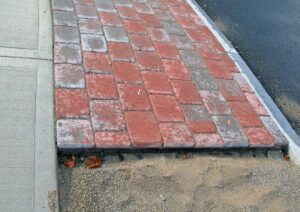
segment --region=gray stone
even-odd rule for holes
[[[105,36],[97,35],[87,34],[83,34],[81,35],[81,39],[82,47],[83,51],[87,51],[102,52],[107,52],[107,46],[106,41],[104,37]]]
[[[136,6],[135,9],[136,9],[138,13],[150,14],[154,14],[154,13],[153,9],[147,4],[143,4],[145,5],[142,7],[140,7]]]
[[[93,6],[80,5],[76,5],[75,7],[78,18],[94,19],[98,19],[98,14],[96,8]]]
[[[183,35],[170,35],[171,40],[173,44],[178,48],[176,49],[186,49],[191,50],[195,49],[194,44],[192,42],[187,36]]]
[[[64,43],[70,43],[79,44],[80,42],[79,36],[79,32],[77,27],[61,26],[56,26],[54,27],[55,37],[55,42]]]
[[[155,1],[157,0],[153,1],[150,1],[149,4],[152,8],[159,9],[167,9],[167,6],[163,3],[159,1]]]
[[[116,13],[117,11],[112,0],[95,0],[95,4],[97,9],[97,11],[102,12],[111,12]]]
[[[83,88],[85,87],[84,70],[81,65],[61,64],[56,64],[54,68],[55,72],[55,87],[64,88]]]
[[[154,9],[154,11],[156,14],[158,19],[164,21],[174,21],[174,17],[172,13],[168,10],[162,9]]]
[[[114,0],[116,6],[119,6],[132,7],[132,4],[130,0]]]
[[[173,21],[162,21],[163,28],[170,34],[186,35],[185,34],[185,33],[183,29],[177,22]]]
[[[181,105],[182,111],[187,121],[194,122],[205,122],[212,121],[211,117],[206,109],[203,105]]]
[[[273,137],[276,143],[276,145],[280,146],[284,146],[288,145],[288,140],[286,138],[277,126],[275,122],[273,121],[271,117],[267,116],[261,116],[260,118],[267,129],[269,130]]]
[[[190,71],[192,75],[192,78],[198,90],[207,90],[211,91],[214,90],[218,90],[218,87],[213,77],[209,74],[208,70],[199,68],[189,68]]]
[[[186,66],[190,68],[206,68],[206,65],[203,59],[196,51],[184,50],[179,50],[180,54]]]
[[[54,59],[54,63],[64,63],[77,64],[81,64],[82,62],[82,55],[80,46],[75,44],[68,44],[57,43],[54,47],[55,55]]]
[[[94,146],[94,141],[92,128],[91,124],[89,120],[81,120],[77,119],[71,120],[73,119],[69,119],[65,120],[58,120],[57,123],[57,147],[61,149],[76,148],[93,148]]]
[[[104,26],[104,30],[105,36],[107,40],[107,41],[116,42],[129,42],[129,40],[125,31],[123,27],[118,27]]]
[[[231,114],[231,111],[225,99],[219,91],[207,91],[201,90],[200,93],[202,97],[203,101],[207,108],[210,113],[210,114],[217,115],[227,115]]]
[[[70,11],[74,10],[74,5],[72,0],[52,0],[52,6],[54,10],[59,10]]]
[[[224,147],[231,148],[248,147],[249,145],[247,138],[244,133],[243,130],[237,121],[233,116],[214,116],[212,117],[217,127],[218,132],[221,136],[224,142]]]
[[[60,25],[73,26],[77,26],[77,20],[76,15],[74,11],[54,11],[53,14],[53,19],[54,25]]]
[[[79,19],[79,28],[81,33],[96,34],[103,34],[102,26],[100,20],[84,19]]]

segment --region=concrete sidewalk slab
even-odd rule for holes
[[[0,45],[0,156],[0,211],[58,211],[58,200],[56,172],[56,149],[54,139],[53,91],[53,74],[51,20],[50,5],[47,0],[40,0],[4,1],[0,0],[1,9],[0,14],[0,28],[1,32]]]
[[[102,45],[109,47],[100,52],[94,51],[92,41],[89,49],[85,48],[87,40],[81,38],[90,37],[89,33],[80,31],[81,43],[75,51],[64,51],[60,46],[72,48],[72,40],[56,41],[55,58],[64,58],[64,60],[55,60],[56,96],[57,144],[59,149],[110,148],[262,148],[285,148],[288,142],[279,142],[276,132],[280,132],[275,125],[265,124],[260,120],[264,117],[271,117],[258,98],[255,93],[234,62],[216,38],[204,20],[196,14],[188,2],[181,0],[150,0],[139,2],[129,0],[120,5],[120,1],[110,1],[110,8],[117,8],[104,12],[100,9],[97,18],[93,12],[101,6],[92,1],[86,2],[74,1],[75,15],[79,24],[84,20],[93,20],[104,32],[104,40],[101,35]],[[84,75],[71,71],[74,63],[84,69]],[[68,3],[69,7],[57,9],[54,8],[54,12],[61,10],[69,11],[71,5],[68,0],[60,3]],[[84,18],[79,8],[89,8],[90,14],[87,9]],[[84,59],[73,61],[73,54]],[[72,27],[73,23],[64,22],[65,27]],[[85,81],[85,86],[77,87],[81,81]],[[68,76],[75,77],[71,84]],[[54,14],[54,21],[58,18]]]

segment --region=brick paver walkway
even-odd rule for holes
[[[275,147],[287,144],[285,139],[272,120],[243,76],[210,31],[187,3],[183,0],[53,0],[53,11],[55,50],[55,71],[57,134],[57,144],[59,149],[78,148],[151,148],[189,147],[202,148],[243,147]]]

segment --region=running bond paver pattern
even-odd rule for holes
[[[52,0],[53,8],[55,68],[57,145],[59,149],[82,148],[222,148],[231,147],[269,147],[282,146],[288,144],[285,139],[241,73],[210,31],[185,0],[72,0]]]

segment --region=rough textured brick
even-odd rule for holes
[[[191,81],[176,80],[172,80],[171,83],[172,87],[176,97],[177,97],[179,103],[184,104],[202,104],[202,100],[199,93],[196,88],[193,82]]]
[[[244,94],[240,88],[239,87],[237,83],[233,80],[217,79],[217,83],[219,87],[221,92],[225,98],[226,99],[229,101],[245,101],[247,100]]]
[[[81,37],[81,43],[83,51],[103,52],[107,52],[107,45],[104,36],[99,35],[87,34],[82,34]]]
[[[84,73],[83,67],[78,65],[64,64],[57,64],[54,66],[55,74],[55,87],[68,88],[84,88],[85,86]]]
[[[173,21],[162,21],[163,28],[170,34],[185,35],[185,33],[183,29],[177,22]]]
[[[129,148],[130,146],[130,142],[128,134],[125,132],[99,132],[95,133],[95,144],[96,148],[102,148],[106,149],[115,148]]]
[[[130,0],[114,0],[116,6],[117,4],[117,6],[132,7],[133,6]]]
[[[242,75],[243,74],[237,73],[235,73],[231,76],[233,76],[233,78],[242,90],[244,92],[254,93],[253,92],[253,90],[246,80]]]
[[[215,78],[228,79],[232,79],[231,72],[226,66],[223,61],[209,60],[209,59],[205,61],[210,72]]]
[[[109,43],[109,52],[110,56],[113,61],[133,61],[135,58],[131,45],[128,43],[124,43],[113,42]]]
[[[141,83],[141,78],[140,73],[137,68],[135,64],[130,62],[113,62],[113,69],[115,78],[118,83]]]
[[[88,97],[86,91],[83,89],[56,89],[55,93],[56,113],[56,117],[59,118],[83,117],[89,116],[88,115],[89,111],[88,102]]]
[[[261,116],[266,116],[270,115],[268,113],[256,95],[257,94],[251,93],[245,93],[245,95],[250,104],[252,105],[256,113]]]
[[[207,90],[211,91],[214,90],[218,90],[218,87],[214,79],[209,73],[206,69],[195,68],[191,68],[189,69],[191,72],[192,78],[195,84],[199,91],[200,90]]]
[[[119,84],[118,86],[119,94],[124,110],[137,110],[146,111],[151,109],[149,98],[145,89],[144,86],[135,84]]]
[[[249,139],[250,147],[271,147],[275,145],[275,143],[271,135],[266,129],[261,127],[262,128],[245,128],[245,133]]]
[[[75,44],[66,44],[58,43],[54,45],[54,63],[65,63],[76,64],[80,64],[82,63],[82,59],[81,50],[80,46]]]
[[[87,5],[94,5],[94,0],[74,0],[74,4]]]
[[[181,16],[188,17],[189,15],[185,9],[180,5],[181,6],[169,5],[169,8],[172,13],[176,16]]]
[[[186,125],[181,123],[162,123],[159,125],[162,135],[165,149],[166,148],[174,148],[193,147],[195,144],[192,137],[191,133]]]
[[[159,19],[156,19],[158,18],[154,16],[156,15],[146,14],[139,14],[139,15],[141,19],[145,24],[146,26],[161,27]]]
[[[53,10],[58,10],[69,11],[73,11],[74,9],[74,5],[72,0],[63,0],[65,1],[57,0],[52,0],[52,4]]]
[[[265,116],[260,117],[264,125],[271,133],[276,143],[276,145],[281,146],[286,146],[288,145],[288,141],[271,117]]]
[[[118,6],[117,9],[120,16],[120,17],[124,19],[139,20],[139,18],[138,14],[134,8],[128,7]]]
[[[136,2],[135,1],[134,6],[136,9],[138,13],[154,14],[154,12],[152,8],[147,4],[142,2]]]
[[[172,90],[169,84],[168,79],[166,75],[160,72],[142,72],[142,76],[144,83],[146,89],[148,93],[159,94],[172,94]]]
[[[123,21],[124,25],[125,29],[126,29],[127,33],[132,34],[144,34],[148,33],[146,31],[145,25],[140,21],[132,20],[125,20]]]
[[[205,34],[201,31],[197,29],[186,29],[187,34],[191,39],[193,41],[197,43],[198,42],[203,42],[203,39],[206,39]]]
[[[94,138],[92,129],[90,121],[86,120],[67,119],[65,120],[58,120],[56,125],[57,133],[57,145],[59,149],[67,149],[86,148],[93,148],[94,146]]]
[[[117,90],[115,81],[112,75],[104,74],[87,74],[86,77],[87,87],[88,93],[91,99],[92,98],[109,99],[113,99],[117,98]]]
[[[132,46],[134,50],[149,51],[154,51],[155,49],[151,40],[149,36],[147,35],[143,35],[131,34],[133,35],[129,35]]]
[[[215,115],[227,115],[231,113],[230,109],[226,101],[219,91],[200,91],[200,93],[202,97],[202,99],[206,107],[210,114]]]
[[[66,43],[70,43],[79,44],[79,32],[77,27],[61,26],[55,26],[54,28],[55,38],[55,42]]]
[[[182,59],[187,67],[192,68],[206,68],[206,65],[203,59],[196,51],[184,50],[180,50],[180,54],[182,58]]]
[[[107,41],[114,42],[129,42],[129,40],[125,31],[123,27],[117,27],[105,26],[103,27],[105,35]]]
[[[190,80],[191,79],[188,71],[183,63],[179,60],[171,60],[163,59],[162,61],[164,69],[169,77],[169,78],[174,79]]]
[[[203,58],[208,59],[215,60],[219,61],[223,59],[224,52],[221,52],[215,48],[212,42],[209,41],[207,42],[198,43],[194,44],[198,47],[198,51]]]
[[[214,133],[212,134],[206,134],[200,133],[202,134],[195,134],[193,135],[195,143],[195,147],[198,148],[222,148],[224,145],[224,143],[222,139],[219,135]]]
[[[224,142],[224,146],[229,148],[244,147],[248,147],[249,145],[247,138],[239,124],[233,116],[213,116],[213,119],[217,127],[218,131],[218,132],[221,136]]]
[[[77,20],[76,15],[74,11],[54,11],[53,14],[53,19],[54,25],[60,25],[73,26],[77,26]]]
[[[109,58],[106,54],[91,52],[86,52],[83,54],[84,66],[86,71],[98,72],[100,73],[107,72],[111,72],[112,68],[111,67],[111,63]]]
[[[167,32],[163,29],[159,28],[149,27],[147,29],[148,33],[150,36],[152,40],[153,41],[170,42],[170,39]]]
[[[164,0],[165,3],[170,6],[171,5],[180,5],[182,3],[181,0]]]
[[[117,13],[101,12],[99,14],[101,22],[102,22],[102,25],[115,26],[122,26],[122,22],[121,19]]]
[[[154,45],[160,57],[160,58],[167,59],[180,59],[180,57],[179,53],[175,47],[170,43],[164,42],[154,42]]]
[[[262,126],[262,123],[252,106],[247,102],[230,102],[229,105],[234,115],[237,119],[241,125],[241,126],[246,127],[251,127]]]
[[[178,49],[182,49],[191,50],[195,49],[195,47],[188,37],[184,35],[172,35],[174,34],[170,35],[170,38],[172,42],[176,47]]]
[[[161,64],[160,60],[158,56],[155,52],[137,51],[135,52],[137,63],[138,61],[139,67],[142,70],[150,70],[159,71],[161,68]]]
[[[79,28],[81,33],[96,34],[103,34],[102,26],[100,20],[84,19],[79,19]]]
[[[98,19],[98,16],[96,8],[93,6],[79,5],[75,5],[76,13],[78,17],[78,18],[93,19]]]
[[[118,100],[95,100],[90,102],[91,112],[91,117],[93,129],[96,131],[121,131],[125,130],[125,121],[121,105]]]
[[[150,95],[150,99],[155,115],[159,122],[180,122],[184,121],[184,119],[182,113],[178,104],[175,97],[174,96],[162,95]]]
[[[128,131],[131,141],[132,146],[135,147],[160,147],[162,146],[162,142],[159,127],[155,117],[152,112],[146,112],[132,111],[130,112],[125,112],[125,117],[127,125]]]
[[[184,28],[193,29],[197,29],[197,27],[198,27],[193,18],[190,17],[176,16],[176,19],[179,24]]]
[[[200,105],[181,105],[182,110],[189,127],[194,133],[212,133],[216,132],[216,128],[214,122],[213,122],[211,117],[205,107]]]
[[[95,0],[95,4],[97,9],[97,11],[103,12],[107,12],[116,13],[117,11],[114,5],[113,1],[109,0]]]

